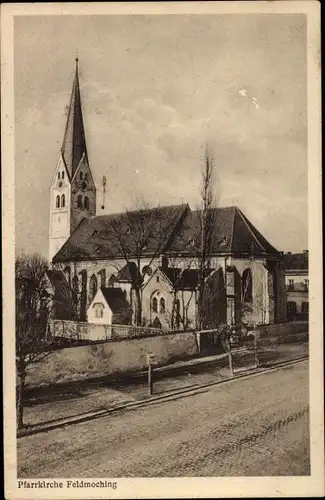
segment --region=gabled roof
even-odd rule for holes
[[[308,270],[308,252],[304,252],[302,253],[288,253],[284,255],[284,269],[287,270]]]
[[[247,218],[239,208],[235,206],[214,209],[214,216],[215,224],[213,236],[212,247],[214,254],[224,254],[233,255],[242,254],[257,255],[272,254],[279,255],[279,252],[270,244]],[[181,229],[168,249],[167,254],[178,254],[195,255],[199,247],[200,223],[201,211],[191,211],[184,220]]]
[[[127,311],[130,307],[130,305],[126,298],[124,293],[121,288],[105,287],[100,289],[106,301],[113,313],[118,313]]]
[[[137,255],[140,244],[145,243],[140,249],[142,257],[163,253],[170,243],[174,233],[179,227],[189,209],[188,205],[181,205],[167,206],[116,214],[97,216],[82,220],[65,244],[53,258],[53,262],[115,258],[124,258],[123,252],[127,253],[128,257],[133,257]],[[140,236],[144,231],[144,237]],[[121,240],[123,248],[121,248]]]
[[[66,125],[61,152],[64,161],[69,174],[70,179],[72,178],[84,154],[84,156],[88,164],[88,159],[85,136],[82,111],[80,92],[78,70],[78,58],[76,58],[76,66],[69,107]]]
[[[141,278],[141,277],[136,264],[134,262],[130,262],[123,266],[122,268],[118,273],[114,279],[115,282],[119,282],[134,283],[136,280]]]
[[[68,283],[62,271],[52,270],[47,270],[45,273],[55,291],[55,298],[56,302],[62,303],[66,303],[71,297],[73,292]]]
[[[199,275],[199,271],[196,269],[187,269],[183,270],[179,268],[169,268],[171,267],[165,268],[159,267],[160,272],[166,275],[168,279],[172,284],[175,289],[180,290],[195,290],[198,285]]]

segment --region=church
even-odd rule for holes
[[[186,204],[152,208],[142,207],[131,212],[96,216],[96,188],[87,151],[78,73],[78,58],[76,66],[65,130],[59,160],[52,179],[50,198],[49,255],[51,266],[46,278],[54,296],[53,318],[101,324],[138,325],[169,330],[195,329],[197,323],[197,306],[200,275],[197,250],[201,211],[194,211]],[[223,324],[265,324],[284,321],[286,316],[285,279],[282,254],[270,244],[237,206],[214,208],[214,222],[209,271],[206,277],[207,289],[203,327],[207,329]]]

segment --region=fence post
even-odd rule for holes
[[[148,371],[148,394],[150,397],[153,393],[153,387],[152,370],[152,362],[154,358],[154,356],[153,354],[149,354],[147,355]]]
[[[231,376],[235,375],[234,374],[233,365],[233,359],[231,349],[231,343],[229,338],[228,352],[229,368],[230,368]]]
[[[256,325],[254,325],[254,352],[255,364],[255,368],[259,368],[260,365],[259,361],[258,352],[258,345],[257,332]]]

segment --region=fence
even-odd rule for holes
[[[80,322],[65,320],[51,320],[50,325],[50,336],[53,338],[64,338],[73,341],[88,341],[92,342],[97,341],[118,340],[140,338],[165,335],[170,333],[160,329],[145,327],[140,327],[129,325],[111,325],[97,324],[85,322]]]

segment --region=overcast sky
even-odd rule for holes
[[[209,15],[73,16],[19,17],[15,19],[15,47],[16,243],[18,248],[48,254],[49,211],[49,189],[60,152],[73,77],[76,51],[79,55],[80,80],[86,136],[90,164],[98,189],[97,214],[116,212],[132,206],[135,196],[142,196],[153,204],[171,204],[187,202],[195,209],[199,201],[200,172],[205,144],[213,150],[218,178],[217,196],[220,206],[238,205],[252,222],[280,250],[300,251],[307,248],[307,148],[306,69],[306,20],[304,15]],[[100,186],[103,174],[107,179],[106,210],[101,210]]]

